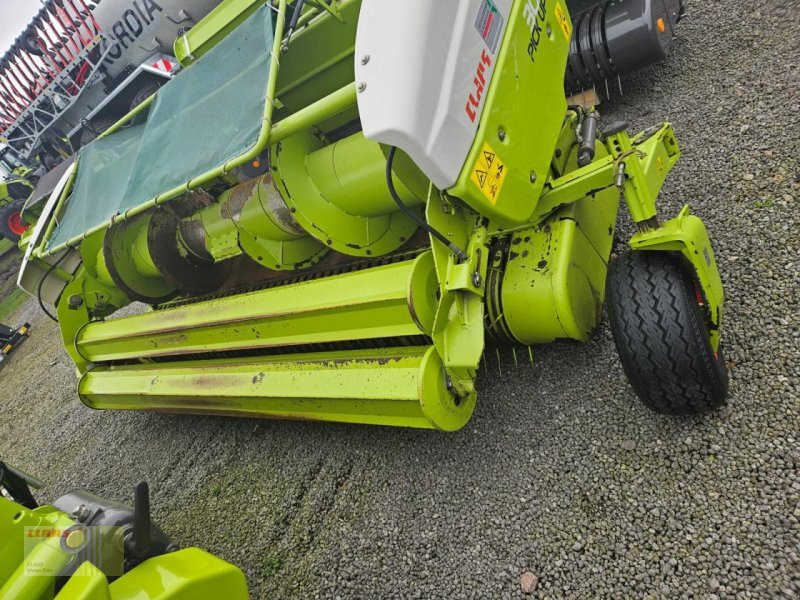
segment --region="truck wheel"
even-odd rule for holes
[[[130,105],[130,110],[132,110],[138,106],[148,98],[158,91],[161,86],[158,82],[150,81],[143,86],[134,96]]]
[[[17,200],[0,207],[0,236],[9,240],[16,244],[29,226],[21,217],[21,212],[24,206],[24,200]]]
[[[107,130],[119,120],[119,117],[112,117],[101,117],[92,121],[84,127],[83,131],[80,138],[80,145],[85,146],[91,142]]]
[[[700,294],[692,276],[682,263],[682,258],[666,252],[650,251],[634,251],[620,255],[610,266],[608,277],[608,310],[612,334],[624,369],[633,389],[646,406],[658,413],[672,415],[687,415],[705,413],[723,405],[728,391],[728,373],[721,345],[716,353],[711,347],[708,329],[699,304]]]

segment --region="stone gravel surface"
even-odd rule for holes
[[[800,356],[800,179],[800,68],[796,2],[693,1],[669,61],[622,80],[623,94],[604,106],[606,120],[626,118],[636,130],[666,118],[674,123],[684,155],[662,193],[662,215],[673,215],[688,201],[709,226],[727,291],[724,340],[731,369],[730,406],[712,415],[680,419],[658,417],[640,406],[626,382],[605,324],[587,345],[562,343],[535,349],[535,363],[515,366],[509,351],[488,361],[483,393],[471,423],[457,434],[305,423],[90,411],[76,399],[73,370],[54,327],[30,301],[16,317],[34,322],[33,336],[0,374],[0,456],[48,481],[38,497],[51,499],[77,486],[127,502],[138,478],[152,483],[154,517],[181,545],[197,544],[243,568],[255,598],[468,598],[523,597],[523,589],[541,597],[798,597],[800,593],[800,420],[798,360]],[[619,235],[624,240],[632,229],[623,219]]]

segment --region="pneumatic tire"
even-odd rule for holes
[[[161,86],[159,82],[151,81],[145,84],[134,96],[130,104],[130,110],[134,109],[159,90]]]
[[[25,203],[25,200],[15,200],[0,207],[0,238],[4,238],[8,239],[15,244],[18,243],[22,235],[28,227],[28,224],[23,221],[21,217],[21,213]]]
[[[609,319],[613,336],[623,367],[633,389],[644,404],[657,413],[671,415],[689,415],[705,413],[724,405],[728,389],[728,372],[721,346],[717,352],[712,350],[708,328],[698,301],[702,299],[691,273],[679,254],[655,251],[633,251],[621,255],[610,264],[607,286]]]
[[[80,138],[80,143],[81,147],[88,145],[118,121],[120,117],[104,116],[92,121],[85,126]]]

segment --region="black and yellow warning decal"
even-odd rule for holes
[[[482,150],[477,160],[472,169],[471,176],[471,181],[480,189],[483,194],[492,205],[496,205],[506,176],[506,167],[494,150],[490,147],[488,143],[484,143]]]
[[[572,26],[570,20],[560,2],[557,2],[555,9],[555,16],[559,24],[565,38],[568,42],[570,40],[572,33]]]

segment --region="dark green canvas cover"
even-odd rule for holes
[[[124,128],[81,149],[77,176],[62,217],[48,243],[48,248],[54,248],[108,221],[114,216],[134,208],[245,153],[255,145],[261,130],[273,37],[271,11],[264,5],[213,48],[160,89],[144,123]]]

